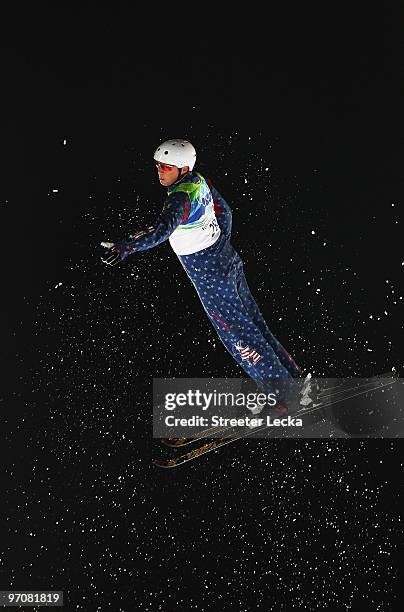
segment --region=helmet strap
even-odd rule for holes
[[[176,181],[174,182],[178,182],[178,181],[180,178],[180,176],[183,176],[189,172],[191,171],[189,170],[181,175],[181,172],[182,168],[178,168],[178,172]]]

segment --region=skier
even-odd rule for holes
[[[230,207],[211,182],[193,169],[196,161],[196,150],[190,142],[180,139],[173,139],[162,143],[154,154],[160,184],[167,188],[167,194],[161,214],[153,226],[130,235],[128,239],[120,242],[101,242],[109,250],[101,257],[105,264],[114,266],[133,253],[155,247],[168,239],[171,246],[194,286],[210,321],[227,350],[256,384],[259,390],[267,394],[277,391],[279,399],[276,411],[289,413],[312,402],[310,374],[303,379],[302,372],[290,355],[270,331],[248,287],[244,273],[242,260],[231,244],[232,214]],[[255,409],[254,414],[261,410]]]

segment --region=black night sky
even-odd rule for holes
[[[179,610],[395,610],[398,605],[399,575],[395,557],[401,536],[398,494],[402,466],[399,439],[243,440],[174,470],[157,469],[150,460],[163,451],[152,435],[152,377],[236,377],[243,374],[217,338],[191,285],[168,242],[133,256],[114,269],[101,264],[101,240],[118,241],[154,222],[161,209],[166,191],[158,183],[153,160],[154,149],[167,138],[187,138],[198,152],[196,169],[210,178],[233,209],[233,245],[243,258],[248,283],[271,329],[301,366],[320,376],[373,376],[395,367],[403,377],[403,356],[402,147],[400,81],[402,54],[394,13],[342,14],[342,8],[309,14],[302,8],[238,17],[235,24],[204,14],[204,7],[165,6],[171,18],[149,19],[118,9],[57,9],[43,17],[25,15],[24,23],[2,39],[3,169],[1,199],[3,253],[1,443],[3,453],[0,567],[0,590],[64,590],[65,610],[172,612]]]

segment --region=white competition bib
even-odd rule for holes
[[[210,246],[216,242],[220,235],[221,231],[215,215],[213,203],[205,208],[205,214],[194,223],[184,224],[179,225],[171,235],[169,241],[175,253],[179,255],[188,255],[202,250]]]

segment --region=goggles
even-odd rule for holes
[[[163,163],[156,161],[154,162],[155,166],[162,171],[165,172],[173,169],[177,167],[176,166]]]

